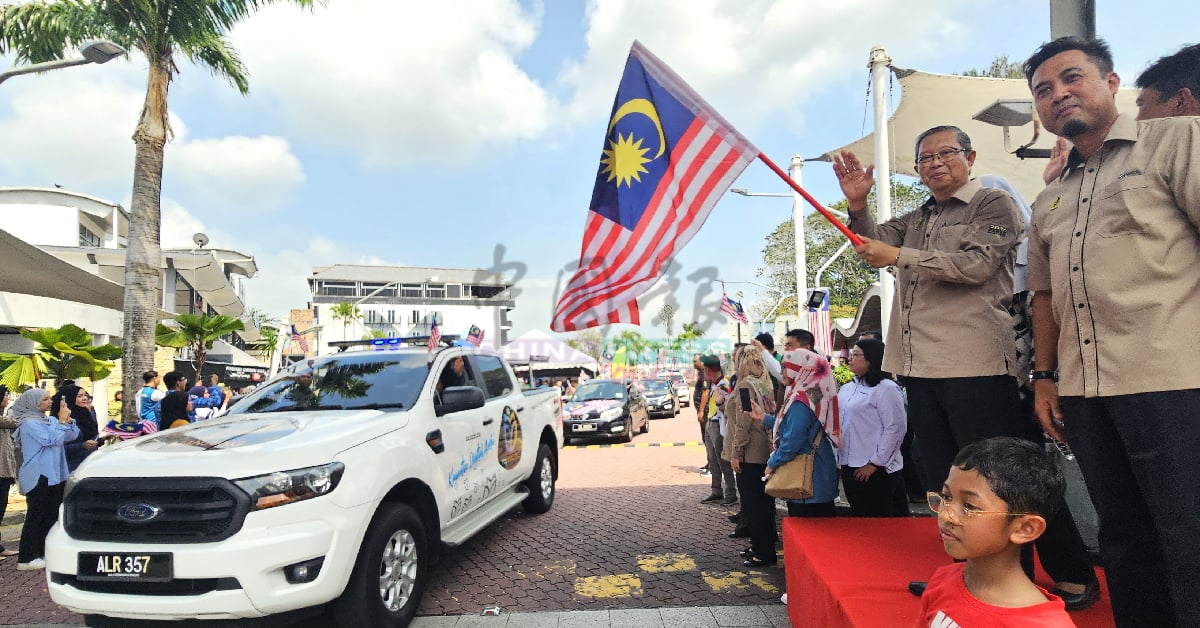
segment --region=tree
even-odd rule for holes
[[[624,346],[627,352],[627,356],[632,356],[632,360],[627,357],[628,364],[641,363],[640,355],[645,351],[648,345],[647,341],[639,332],[631,330],[627,330],[620,333],[616,338],[617,343]]]
[[[343,325],[343,340],[347,340],[348,326],[352,321],[360,320],[362,316],[361,312],[356,305],[346,302],[340,302],[333,305],[331,309],[331,315],[334,320],[341,320]]]
[[[993,60],[987,69],[983,71],[974,68],[966,70],[961,74],[965,76],[1016,79],[1025,79],[1023,62],[1017,61],[1010,61],[1008,55],[997,55]]]
[[[0,53],[12,55],[17,61],[37,63],[62,58],[65,50],[91,39],[103,38],[145,55],[148,67],[147,89],[143,107],[134,135],[135,157],[126,255],[123,332],[124,350],[123,387],[131,391],[141,388],[140,373],[152,368],[159,301],[157,291],[161,284],[160,207],[164,151],[171,134],[168,116],[168,86],[179,70],[174,57],[178,53],[227,81],[243,95],[248,93],[248,72],[235,50],[228,45],[225,34],[257,9],[268,4],[287,3],[309,8],[315,0],[37,0],[21,4],[6,4],[0,8]],[[124,404],[123,420],[137,421],[135,404]]]
[[[225,315],[211,315],[179,314],[175,319],[178,328],[172,328],[162,324],[157,325],[155,339],[156,344],[167,347],[191,349],[191,357],[197,380],[200,376],[209,350],[213,348],[215,340],[232,332],[244,330],[244,324],[241,320]]]
[[[264,356],[268,365],[272,363],[274,354],[277,350],[281,334],[278,328],[271,326],[264,326],[259,328],[260,339],[257,344],[257,348],[260,354]]]
[[[605,339],[605,335],[596,329],[588,329],[577,332],[573,338],[565,340],[567,345],[597,360],[600,359]]]
[[[704,331],[700,326],[698,321],[694,321],[690,323],[683,323],[681,333],[675,339],[680,345],[672,348],[675,350],[686,349],[690,353],[694,353],[694,342],[704,336]]]
[[[122,349],[112,344],[92,345],[93,336],[85,330],[73,324],[68,324],[61,327],[18,331],[22,336],[35,342],[34,353],[28,355],[0,353],[0,364],[4,364],[0,376],[0,383],[13,390],[23,385],[32,384],[48,375],[53,375],[56,389],[61,387],[64,380],[85,377],[94,380],[106,378],[116,364],[112,361],[122,356]]]
[[[253,324],[255,328],[261,330],[269,326],[277,324],[278,319],[265,311],[255,307],[250,307],[246,309],[241,318],[249,321]]]
[[[877,272],[860,261],[851,248],[839,256],[820,277],[823,286],[813,285],[816,273],[846,240],[845,236],[817,212],[805,217],[806,266],[810,274],[809,281],[811,287],[830,287],[831,310],[840,306],[839,314],[848,311],[852,317],[862,296],[877,279]],[[779,224],[766,239],[766,245],[762,251],[764,264],[758,271],[758,276],[765,278],[771,289],[766,300],[773,305],[784,295],[789,295],[775,313],[797,314],[795,295],[795,243],[791,219]],[[921,183],[904,183],[892,177],[892,202],[893,216],[902,215],[920,206],[928,197],[928,193]],[[830,207],[845,212],[848,204],[842,199]],[[757,318],[764,318],[767,306],[759,306],[754,312]],[[874,190],[868,200],[869,206],[875,206]]]

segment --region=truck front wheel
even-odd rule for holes
[[[555,495],[554,457],[551,449],[546,443],[539,446],[537,459],[533,471],[525,483],[530,493],[523,502],[523,507],[526,512],[533,514],[541,514],[547,512],[552,506]]]
[[[334,615],[340,627],[378,626],[401,628],[408,625],[417,612],[425,584],[428,565],[427,539],[424,527],[416,511],[406,504],[384,504],[371,525],[360,549],[353,572],[342,596],[334,604]]]

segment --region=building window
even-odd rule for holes
[[[462,298],[462,284],[446,284],[446,298],[457,299]]]
[[[421,314],[419,310],[412,310],[411,319],[411,324],[415,325],[421,322]]]
[[[79,226],[79,246],[83,247],[100,248],[102,243],[100,238],[94,233],[81,223]]]
[[[372,295],[376,297],[393,298],[397,296],[397,288],[395,284],[375,282],[364,282],[362,285],[362,291],[364,296],[368,295]]]
[[[373,324],[377,322],[377,315],[378,313],[374,310],[369,309],[365,312],[366,316],[366,322],[369,324]]]
[[[395,322],[395,310],[387,310],[387,323],[392,324]]]
[[[324,296],[347,297],[357,296],[357,285],[352,282],[344,282],[324,281],[318,283],[318,294]]]
[[[436,298],[440,299],[446,297],[446,286],[443,284],[427,284],[425,287],[425,293],[427,298]]]
[[[418,284],[401,284],[401,297],[412,298],[420,298],[423,296],[422,285]]]
[[[505,291],[503,286],[469,285],[467,289],[468,296],[479,299],[486,299],[493,298]]]

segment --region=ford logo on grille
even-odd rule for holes
[[[117,517],[123,521],[131,523],[145,523],[154,520],[162,513],[162,509],[157,505],[146,503],[131,503],[120,504],[117,509]]]

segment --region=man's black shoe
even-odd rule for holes
[[[928,584],[926,581],[913,581],[908,583],[908,591],[915,596],[919,597],[923,596]]]
[[[736,496],[734,497],[727,498],[721,501],[721,505],[725,506],[729,506],[734,504],[738,502],[738,498]]]
[[[734,531],[728,534],[728,538],[747,538],[750,536],[747,530],[735,529]]]
[[[719,501],[724,497],[720,494],[713,494],[701,500],[701,503],[709,503]]]
[[[1084,591],[1076,594],[1068,593],[1056,587],[1052,592],[1063,600],[1066,610],[1070,611],[1083,610],[1092,606],[1099,597],[1099,582],[1095,580],[1087,584]]]
[[[747,567],[757,567],[772,566],[777,564],[777,559],[773,558],[769,560],[765,560],[755,557],[751,557],[743,562],[743,565]]]
[[[753,558],[753,553],[751,549],[747,549],[739,552],[739,556],[745,560],[749,560],[749,559]]]
[[[741,513],[737,513],[726,516],[731,523],[738,523],[741,517]]]

